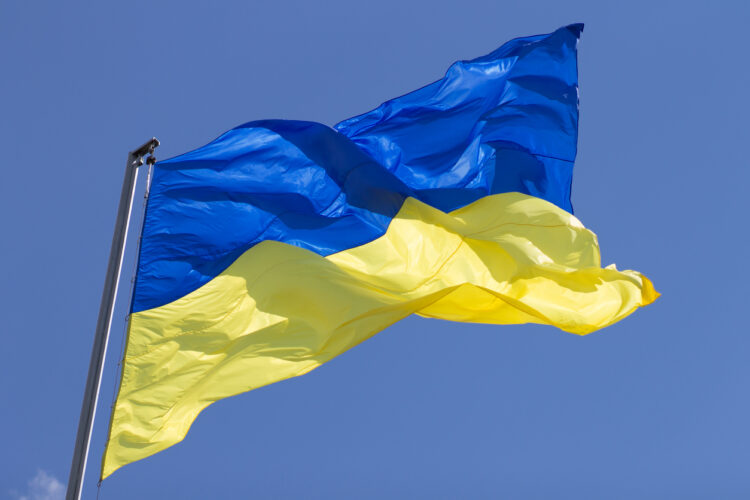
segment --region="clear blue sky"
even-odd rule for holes
[[[294,118],[332,124],[439,78],[452,61],[480,56],[516,36],[545,33],[572,22],[586,22],[580,46],[581,135],[572,196],[577,216],[599,235],[604,262],[644,272],[664,295],[657,303],[600,332],[581,338],[542,326],[493,327],[409,318],[310,374],[217,403],[201,414],[183,444],[120,470],[103,484],[102,499],[227,498],[370,498],[653,499],[750,498],[750,329],[747,324],[750,162],[747,157],[750,75],[747,32],[750,10],[746,2],[461,1],[295,2],[24,2],[0,2],[0,229],[0,298],[2,353],[0,368],[0,497],[24,496],[39,473],[66,482],[126,154],[154,134],[163,142],[157,156],[166,158],[200,146],[237,124],[260,118]],[[94,498],[125,320],[123,300],[115,320],[83,498]],[[128,259],[122,297],[127,298],[134,260]]]

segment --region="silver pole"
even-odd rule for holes
[[[101,379],[118,286],[136,183],[138,167],[143,164],[143,156],[153,153],[159,142],[155,137],[129,153],[124,178],[106,274],[88,372],[69,479],[67,487],[66,500],[80,500],[94,418],[98,399]]]

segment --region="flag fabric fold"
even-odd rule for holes
[[[601,267],[596,237],[571,214],[570,186],[576,149],[578,110],[576,48],[582,25],[572,25],[549,34],[512,40],[486,57],[455,63],[441,80],[330,128],[316,123],[272,120],[249,123],[227,132],[207,146],[156,164],[147,207],[121,380],[102,467],[102,479],[121,466],[146,457],[182,440],[199,412],[214,401],[310,371],[410,314],[450,320],[501,324],[546,323],[572,333],[585,334],[617,321],[658,297],[648,279],[636,272]]]

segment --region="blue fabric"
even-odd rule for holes
[[[486,56],[453,64],[443,79],[383,104],[374,110],[331,127],[311,122],[272,120],[252,122],[233,129],[202,148],[156,164],[144,224],[132,310],[136,312],[169,303],[193,291],[223,271],[246,250],[264,240],[276,240],[326,255],[367,243],[382,235],[408,195],[447,212],[491,194],[516,191],[541,197],[571,212],[570,188],[576,148],[578,116],[576,46],[583,25],[572,25],[546,35],[515,39]]]

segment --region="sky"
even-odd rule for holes
[[[0,372],[0,498],[57,500],[67,480],[127,151],[155,135],[161,142],[156,157],[167,158],[198,147],[238,124],[266,117],[311,120],[331,125],[439,78],[453,61],[484,55],[513,37],[550,32],[573,21],[587,24],[579,46],[580,136],[572,193],[577,217],[598,235],[604,263],[645,273],[663,295],[656,303],[601,331],[582,337],[539,325],[488,326],[408,318],[311,373],[219,402],[202,412],[183,443],[119,470],[101,485],[101,499],[228,498],[299,499],[371,498],[650,499],[750,498],[750,329],[747,325],[750,161],[747,156],[750,76],[747,35],[750,4],[740,1],[416,1],[243,2],[239,1],[26,2],[0,1],[0,151],[3,177],[0,186],[0,333],[2,341]],[[122,344],[134,259],[132,243],[126,259],[97,413],[83,498],[94,497]],[[129,242],[137,240],[144,179],[141,175]]]

